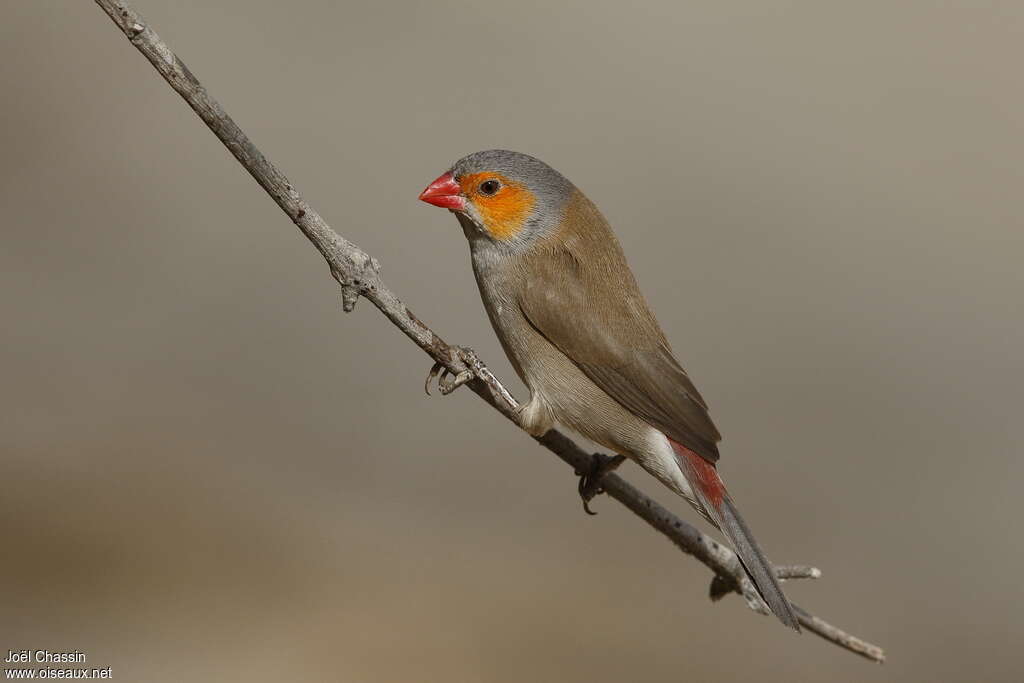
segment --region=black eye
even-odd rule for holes
[[[501,186],[498,180],[490,179],[483,182],[479,187],[480,193],[486,196],[492,196],[497,193]]]

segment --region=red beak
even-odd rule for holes
[[[420,200],[439,207],[454,210],[461,210],[465,208],[466,201],[461,195],[461,188],[450,172],[446,172],[431,183],[419,196]]]

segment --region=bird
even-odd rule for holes
[[[686,501],[724,534],[765,604],[784,625],[800,631],[798,619],[771,566],[739,512],[718,472],[720,434],[709,415],[707,404],[676,357],[667,338],[641,292],[612,228],[595,204],[567,178],[541,160],[522,153],[499,149],[476,152],[460,159],[425,188],[418,199],[454,213],[469,244],[472,267],[486,312],[508,360],[529,390],[530,400],[518,408],[521,425],[538,438],[558,423],[632,461]]]

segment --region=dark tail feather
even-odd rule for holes
[[[761,550],[728,493],[714,465],[684,446],[672,442],[683,472],[711,521],[717,525],[729,541],[754,585],[770,609],[783,624],[800,632],[798,620],[791,605],[783,592],[771,565]]]
[[[772,611],[783,624],[800,632],[800,626],[792,607],[786,597],[770,564],[759,547],[728,494],[727,493],[717,511],[717,524],[732,545],[747,573],[763,599]]]

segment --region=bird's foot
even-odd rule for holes
[[[482,363],[474,351],[468,347],[452,347],[454,353],[465,365],[466,369],[456,374],[452,373],[444,364],[437,362],[433,365],[428,373],[424,387],[426,392],[429,396],[431,385],[436,379],[441,395],[448,395],[455,391],[456,389],[477,377],[478,368],[482,367]]]
[[[605,476],[614,470],[625,461],[625,457],[621,455],[616,455],[612,457],[597,453],[593,453],[589,470],[583,472],[577,471],[576,473],[580,478],[578,489],[579,494],[583,502],[584,509],[587,514],[596,515],[589,507],[589,503],[595,496],[605,492],[602,483]]]

